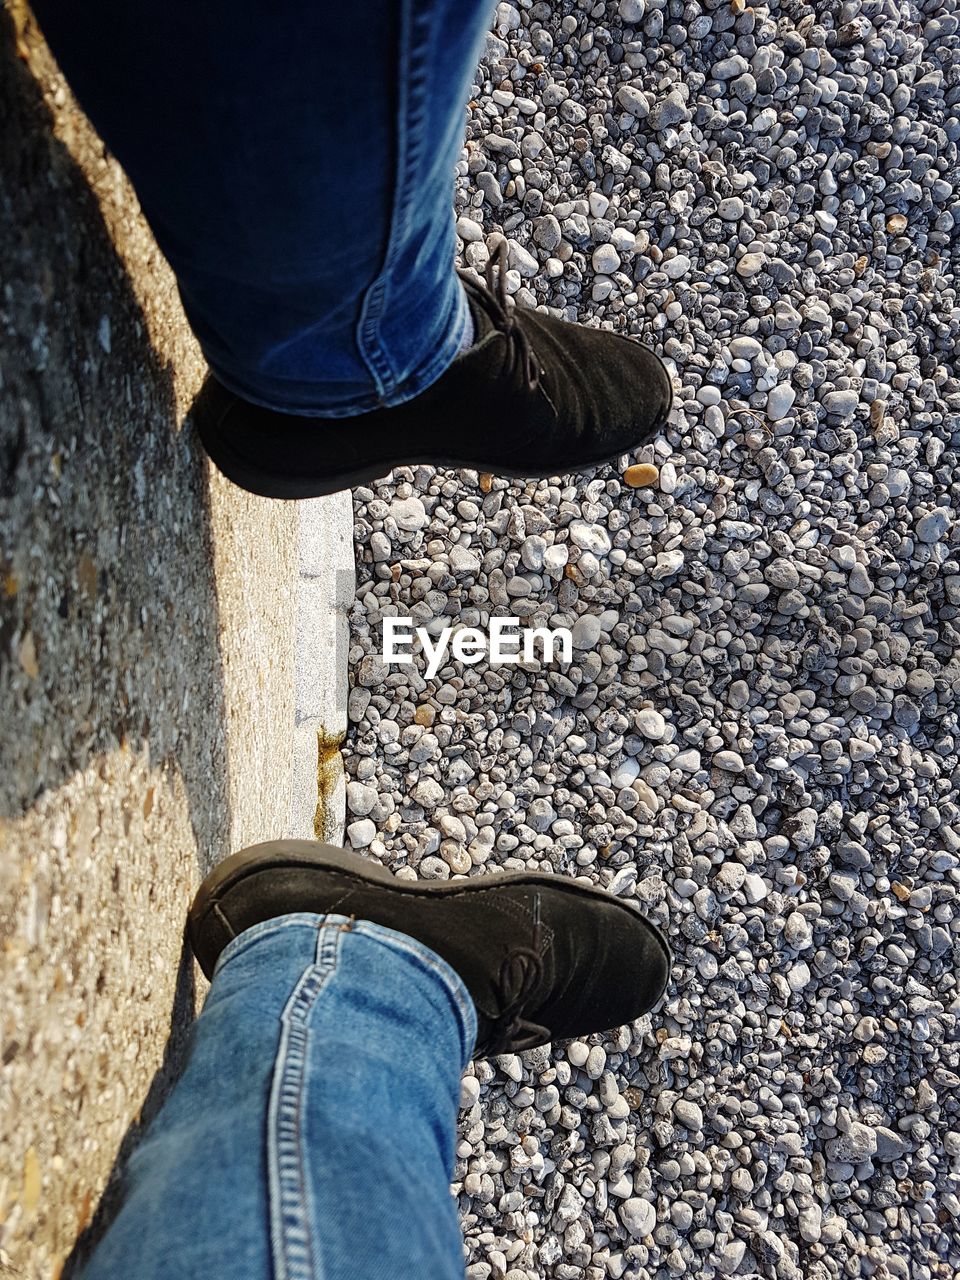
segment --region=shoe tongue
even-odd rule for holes
[[[469,307],[474,325],[474,337],[473,346],[477,345],[496,327],[487,309],[483,304],[485,295],[477,285],[467,276],[462,276]]]

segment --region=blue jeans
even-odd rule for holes
[[[464,983],[442,958],[407,935],[367,922],[349,923],[344,915],[286,915],[246,930],[229,944],[221,956],[202,1014],[196,1023],[184,1074],[129,1163],[122,1207],[84,1272],[84,1280],[378,1280],[462,1280],[465,1262],[456,1204],[450,1193],[461,1073],[471,1058],[476,1032],[476,1012]]]
[[[338,417],[408,401],[440,377],[455,357],[465,337],[469,311],[454,265],[453,177],[464,135],[465,102],[493,5],[487,0],[367,0],[361,5],[258,0],[96,0],[91,4],[36,0],[32,8],[82,107],[129,175],[161,249],[176,273],[185,313],[219,381],[250,401],[289,412]]]

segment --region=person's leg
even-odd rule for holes
[[[463,136],[464,100],[490,6],[477,0],[373,0],[362,9],[362,28],[350,8],[247,0],[205,3],[35,0],[39,21],[80,101],[131,177],[148,219],[178,278],[185,308],[213,371],[194,407],[193,422],[210,457],[229,478],[258,494],[287,498],[316,496],[371,481],[401,464],[423,463],[527,478],[560,475],[614,461],[650,438],[665,421],[673,400],[670,374],[655,354],[621,335],[575,326],[536,311],[507,307],[502,237],[498,283],[457,276],[451,198],[453,171]]]
[[[78,99],[130,177],[159,245],[175,270],[186,312],[218,380],[249,402],[298,413],[337,417],[408,400],[439,377],[455,358],[470,321],[464,291],[454,270],[453,173],[463,139],[466,95],[493,6],[490,0],[369,0],[360,8],[325,4],[165,0],[95,0],[90,4],[35,0],[37,19]]]
[[[473,1051],[477,1021],[465,983],[443,959],[415,939],[387,928],[337,915],[303,913],[278,916],[242,932],[221,953],[211,989],[196,1026],[184,1075],[130,1162],[123,1206],[84,1272],[84,1280],[182,1280],[186,1276],[218,1280],[395,1280],[399,1277],[462,1280],[463,1254],[456,1205],[450,1194],[460,1076]]]

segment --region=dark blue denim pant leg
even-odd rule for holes
[[[186,314],[218,379],[248,400],[290,412],[338,417],[409,400],[437,379],[455,358],[469,321],[465,297],[454,269],[453,174],[464,134],[465,101],[493,4],[472,0],[367,0],[361,5],[255,0],[96,0],[91,4],[35,0],[37,19],[79,101],[130,177],[151,227],[177,278]]]
[[[471,1055],[476,1033],[475,1007],[461,979],[438,955],[406,935],[366,922],[302,913],[267,921],[234,938],[222,955],[205,1006],[197,1022],[184,1074],[129,1163],[122,1207],[83,1274],[87,1280],[463,1280],[464,1261],[456,1203],[450,1192],[461,1074]]]

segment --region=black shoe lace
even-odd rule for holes
[[[501,240],[487,262],[485,273],[485,284],[493,320],[497,328],[506,337],[510,359],[509,369],[511,373],[518,368],[524,378],[527,390],[533,392],[539,386],[542,369],[525,330],[517,323],[515,307],[508,306],[505,279],[508,268],[507,240]],[[496,267],[496,280],[493,274]]]
[[[520,1011],[544,975],[541,953],[541,898],[538,892],[534,900],[532,945],[514,948],[501,964],[498,988],[500,1013],[489,1034],[487,1052],[491,1054],[512,1053],[544,1043],[550,1039],[550,1031],[545,1027],[522,1017]]]

